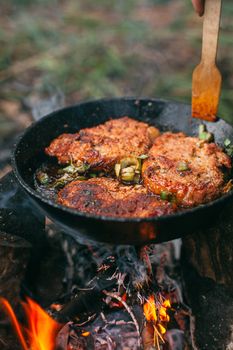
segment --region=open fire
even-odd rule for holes
[[[20,324],[11,306],[7,300],[1,297],[0,301],[3,308],[10,318],[14,328],[16,332],[20,342],[23,350],[54,350],[55,348],[56,336],[58,332],[62,325],[57,322],[50,317],[39,305],[29,298],[27,298],[26,302],[22,302],[22,305],[25,312],[27,318],[28,326],[24,327]]]
[[[44,311],[36,302],[29,298],[26,299],[26,302],[21,302],[27,319],[28,326],[26,327],[21,325],[16,316],[11,306],[7,300],[1,297],[0,301],[4,310],[9,317],[15,330],[23,350],[56,350],[56,338],[60,329],[61,329],[63,325],[57,322]],[[143,306],[143,309],[146,323],[152,325],[154,334],[153,336],[155,348],[160,349],[160,343],[165,343],[163,336],[166,332],[166,326],[170,319],[167,310],[171,308],[171,305],[169,300],[162,297],[160,293],[155,300],[154,294],[150,296]],[[111,305],[114,307],[126,307],[126,293],[122,298],[114,296],[118,302]],[[81,334],[82,337],[86,337],[90,336],[90,331],[83,331]],[[61,308],[59,307],[56,306],[56,310]]]
[[[78,350],[105,349],[109,350],[116,349],[145,350],[152,349],[161,350],[178,349],[182,350],[182,347],[173,347],[170,343],[173,338],[169,335],[175,332],[183,337],[185,331],[184,322],[184,310],[178,287],[165,273],[166,262],[165,251],[159,252],[157,246],[153,246],[135,255],[133,248],[121,248],[115,251],[116,257],[112,255],[97,260],[102,262],[97,265],[96,275],[86,284],[86,288],[76,290],[74,295],[65,300],[55,301],[49,308],[48,313],[30,298],[26,298],[26,302],[22,302],[23,309],[26,317],[27,326],[23,326],[17,319],[13,310],[7,300],[2,298],[1,303],[5,311],[10,318],[19,339],[23,350]],[[97,256],[96,247],[90,247],[92,256]],[[131,270],[133,262],[135,269]],[[106,252],[100,252],[104,256]],[[129,271],[134,272],[130,276]]]
[[[166,332],[166,326],[170,319],[170,317],[167,312],[171,307],[170,301],[167,299],[163,300],[163,298],[160,293],[158,296],[157,301],[154,296],[155,295],[151,295],[148,300],[143,306],[144,314],[146,318],[147,322],[151,323],[153,325],[154,331],[154,335],[155,343],[159,344],[158,343],[157,337],[158,338],[163,342],[164,342],[163,336]]]

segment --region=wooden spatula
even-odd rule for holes
[[[195,69],[193,73],[192,84],[192,117],[198,118],[210,121],[215,121],[218,107],[221,88],[221,74],[215,64],[216,59],[218,39],[221,10],[221,0],[205,0],[205,7],[203,27],[202,50],[201,62]]]

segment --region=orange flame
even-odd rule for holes
[[[143,307],[145,318],[146,316],[147,321],[151,321],[155,323],[158,321],[159,322],[169,322],[170,318],[168,314],[167,313],[167,309],[171,308],[171,304],[169,300],[167,299],[157,303],[157,306],[156,304],[154,295],[151,295],[148,300],[144,305]]]
[[[143,307],[145,318],[146,316],[147,321],[151,321],[155,322],[157,321],[157,317],[155,304],[155,300],[153,295],[151,295],[146,303],[145,303]]]
[[[12,323],[18,336],[20,342],[22,346],[23,350],[54,350],[55,344],[56,336],[62,325],[58,323],[54,320],[37,304],[32,300],[28,298],[26,302],[22,304],[26,313],[28,321],[28,328],[23,328],[18,321],[13,310],[11,306],[6,299],[0,297],[0,302],[3,306],[5,311],[10,317]],[[23,333],[25,333],[28,335],[28,346]]]
[[[156,333],[158,337],[159,336],[160,340],[164,342],[162,337],[166,332],[166,324],[169,322],[170,318],[167,312],[167,309],[171,308],[170,300],[166,299],[164,301],[160,295],[158,299],[158,302],[156,303],[154,295],[151,295],[147,301],[143,306],[144,314],[147,321],[153,324],[154,330],[154,340],[156,337]],[[159,348],[159,344],[157,347]],[[158,339],[157,342],[158,344]]]
[[[28,350],[27,344],[24,338],[24,336],[21,330],[21,327],[19,323],[11,306],[7,300],[3,298],[0,298],[0,301],[3,306],[5,311],[10,317],[12,323],[18,336],[23,349],[24,350]]]

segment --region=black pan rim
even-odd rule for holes
[[[21,176],[17,166],[16,156],[20,142],[35,126],[56,115],[56,113],[64,111],[82,105],[106,102],[115,102],[124,100],[129,101],[149,102],[150,101],[155,103],[159,102],[181,104],[179,105],[189,106],[189,104],[173,100],[168,100],[161,98],[135,97],[130,97],[122,96],[124,97],[111,98],[93,99],[85,101],[56,110],[43,117],[38,121],[34,122],[20,134],[12,150],[11,162],[14,174],[20,184],[33,198],[43,202],[45,204],[53,207],[54,208],[73,215],[79,218],[108,221],[111,222],[134,223],[147,222],[156,222],[171,221],[175,218],[180,218],[197,213],[204,208],[210,208],[219,204],[220,204],[233,195],[233,190],[222,196],[208,203],[199,205],[196,207],[186,209],[182,211],[166,215],[150,217],[138,217],[134,218],[130,217],[115,217],[111,216],[95,215],[73,209],[59,204],[43,196],[38,192],[30,187]],[[221,121],[221,118],[217,119]],[[225,123],[230,124],[225,121]]]

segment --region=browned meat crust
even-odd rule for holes
[[[74,181],[65,186],[58,194],[58,203],[68,207],[76,209],[79,211],[96,215],[100,215],[116,217],[146,217],[166,215],[175,211],[175,206],[168,202],[162,200],[158,197],[152,194],[148,193],[147,189],[141,185],[128,186],[120,184],[117,180],[101,177],[103,178],[94,178],[84,181]]]
[[[231,160],[215,143],[203,143],[198,138],[192,137],[188,137],[182,133],[173,134],[169,132],[157,137],[149,153],[149,157],[144,163],[142,169],[142,174],[144,183],[154,194],[169,193],[174,195],[179,203],[185,206],[194,206],[199,204],[208,202],[219,196],[223,193],[224,179],[224,173],[228,172],[231,167]]]
[[[90,128],[83,129],[75,134],[63,134],[51,142],[45,151],[49,156],[57,156],[59,163],[68,163],[72,161],[74,164],[80,161],[84,162],[89,165],[94,170],[108,171],[112,169],[113,165],[122,158],[132,155],[137,156],[147,153],[152,143],[151,140],[151,128],[148,124],[134,120],[128,117],[122,117],[122,118],[110,120],[103,124]]]

